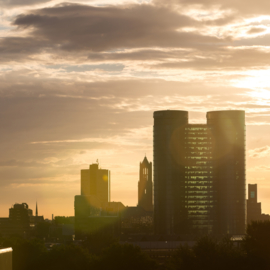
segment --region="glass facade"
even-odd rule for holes
[[[215,223],[215,213],[216,199],[214,189],[213,169],[212,152],[212,143],[211,128],[206,125],[188,125],[185,128],[185,183],[185,207],[188,213],[187,217],[190,225],[189,231],[195,234],[213,234],[213,227]]]

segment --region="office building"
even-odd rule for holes
[[[188,125],[185,129],[184,148],[185,162],[185,166],[184,170],[185,174],[184,184],[185,196],[184,202],[185,208],[183,211],[187,220],[184,229],[189,233],[194,233],[199,232],[205,234],[212,233],[216,222],[216,212],[217,200],[213,180],[213,167],[212,136],[210,128],[205,125],[200,125]]]
[[[188,111],[156,111],[154,116],[154,221],[155,233],[167,235],[178,234],[213,234],[217,235],[232,234],[244,234],[246,222],[245,193],[245,111],[217,111],[207,112],[207,124],[188,124]]]
[[[261,203],[257,202],[257,184],[248,184],[248,190],[247,209],[247,223],[249,223],[252,221],[256,221],[261,220]]]
[[[153,209],[152,187],[152,163],[148,161],[146,157],[145,156],[144,160],[140,164],[140,172],[139,176],[140,178],[138,184],[138,206],[142,208],[147,211],[152,211]]]
[[[83,239],[88,234],[94,233],[100,231],[115,234],[120,233],[120,212],[126,207],[120,202],[110,202],[110,192],[111,194],[110,183],[110,171],[108,170],[99,168],[99,163],[90,165],[88,170],[81,170],[81,195],[75,196],[74,208],[75,212],[75,233],[76,239]]]
[[[102,203],[110,202],[110,170],[100,169],[98,163],[90,165],[89,169],[81,170],[81,195],[86,196],[96,197]]]
[[[9,217],[11,221],[17,221],[21,223],[25,223],[25,224],[29,223],[30,217],[31,216],[33,216],[33,212],[32,210],[28,208],[28,204],[26,203],[19,204],[15,203],[9,210]]]
[[[247,222],[248,224],[252,222],[253,221],[269,221],[270,219],[270,215],[268,214],[263,214],[261,208],[261,204],[262,203],[258,202],[257,188],[257,184],[248,184],[248,190],[247,209]]]
[[[128,235],[132,234],[134,235],[143,234],[147,233],[148,234],[153,232],[153,211],[147,211],[143,208],[139,206],[135,206],[137,207],[125,207],[122,212],[121,215],[121,233],[124,234]]]
[[[7,218],[0,218],[0,230],[2,235],[6,236],[15,235],[19,235],[24,237],[28,237],[30,235],[31,223],[31,219],[33,216],[33,212],[32,210],[28,208],[28,204],[24,203],[20,204],[16,203],[9,210],[9,217]]]

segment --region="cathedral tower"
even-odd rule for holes
[[[147,211],[153,211],[152,191],[152,163],[148,161],[146,157],[145,156],[144,160],[140,164],[140,178],[138,184],[138,205]]]

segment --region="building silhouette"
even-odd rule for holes
[[[262,203],[258,202],[257,188],[257,184],[248,184],[248,190],[247,209],[247,223],[251,223],[253,221],[269,221],[270,219],[270,215],[268,214],[263,214],[261,208],[261,204]]]
[[[0,229],[2,236],[19,235],[24,237],[28,237],[32,234],[36,224],[39,222],[43,222],[44,220],[43,216],[33,216],[33,211],[29,208],[27,203],[23,203],[21,204],[15,203],[9,210],[9,217],[7,218],[0,218]]]
[[[245,190],[245,111],[217,111],[207,112],[207,124],[188,124],[188,111],[154,111],[154,225],[156,234],[170,235],[177,234],[213,234],[217,235],[230,234],[244,234],[246,223]]]
[[[9,210],[9,217],[11,221],[18,222],[22,224],[29,224],[30,220],[30,216],[33,216],[33,212],[32,210],[28,208],[28,204],[26,203],[19,204],[15,203]]]
[[[124,209],[124,205],[120,202],[111,202],[110,174],[109,170],[99,168],[99,163],[89,165],[91,166],[86,170],[81,170],[81,195],[76,195],[75,198],[74,208],[75,212],[75,235],[76,239],[83,239],[86,235],[100,231],[113,234],[119,233],[120,225],[119,212]]]
[[[89,169],[87,169],[81,170],[81,195],[88,196],[97,197],[100,202],[110,202],[110,196],[111,192],[110,187],[110,171],[108,170],[99,168],[99,164],[97,163],[89,166]]]
[[[257,184],[248,184],[248,190],[247,209],[247,223],[249,223],[252,221],[256,221],[261,220],[261,203],[257,202]]]
[[[97,215],[101,208],[102,204],[107,204],[110,200],[110,170],[100,169],[98,163],[89,166],[89,169],[81,170],[81,195],[75,196],[75,217],[84,217]]]
[[[152,163],[147,160],[146,155],[144,159],[140,164],[140,172],[139,176],[140,178],[138,184],[138,206],[143,208],[144,210],[148,211],[152,211],[153,209],[152,187]]]

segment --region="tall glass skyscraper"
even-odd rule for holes
[[[187,210],[188,215],[187,217],[190,223],[188,233],[195,233],[200,232],[206,234],[212,233],[214,228],[214,223],[216,222],[215,213],[216,199],[214,185],[213,172],[212,139],[211,128],[206,125],[188,125],[185,128],[185,207]]]
[[[217,235],[228,234],[241,234],[245,233],[245,130],[245,111],[219,111],[207,113],[207,124],[188,124],[188,111],[154,111],[154,217],[155,233],[160,234],[213,234]]]

